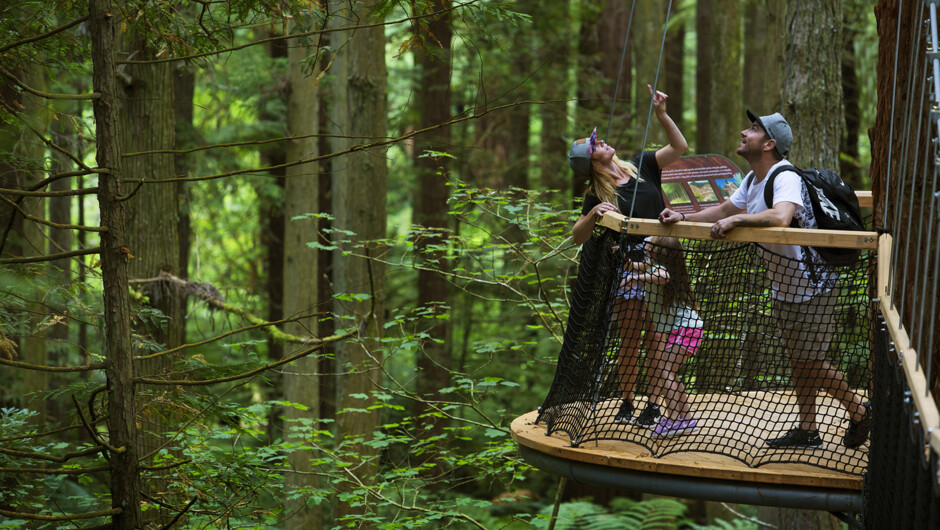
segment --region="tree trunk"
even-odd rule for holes
[[[28,163],[1,164],[0,188],[28,189],[43,178],[36,168],[41,167],[46,148],[28,127],[18,126],[21,119],[37,130],[46,130],[50,124],[41,122],[48,112],[43,112],[44,101],[27,92],[18,93],[4,81],[0,81],[3,102],[18,113],[14,124],[0,124],[0,145],[4,145],[4,160],[24,160]],[[24,214],[44,219],[47,200],[39,197],[14,196],[15,206],[3,201],[0,205],[0,231],[10,229],[0,256],[37,256],[45,253],[47,246],[42,224],[24,218]],[[9,337],[19,342],[21,360],[28,363],[43,366],[49,364],[45,337],[48,332],[37,332],[40,323],[49,316],[49,311],[40,301],[44,295],[39,288],[32,288],[23,309],[27,316],[28,328],[22,335]],[[23,392],[17,397],[18,405],[38,413],[31,421],[38,427],[47,422],[47,404],[45,399],[29,398],[27,394],[47,391],[49,383],[49,372],[35,370],[21,371],[23,378]],[[28,85],[39,90],[45,90],[45,77],[41,68],[28,64],[22,66],[15,74]]]
[[[154,280],[163,272],[179,277],[179,192],[177,183],[164,184],[146,184],[138,188],[126,188],[132,195],[127,201],[127,246],[129,250],[128,277],[141,281],[134,286],[148,296],[148,304],[163,313],[168,319],[163,326],[142,324],[138,332],[152,337],[155,342],[169,348],[181,345],[185,323],[184,296],[169,282]],[[175,131],[174,84],[171,63],[157,63],[144,65],[126,65],[119,78],[121,91],[119,119],[121,151],[127,154],[155,150],[170,150],[176,147]],[[165,439],[163,435],[173,423],[171,408],[164,405],[173,400],[171,387],[141,386],[138,390],[141,431],[138,439],[140,456],[145,459],[159,448]],[[175,176],[175,157],[167,154],[125,156],[123,166],[125,179],[163,179]],[[170,372],[173,360],[169,355],[138,361],[135,372],[143,376],[159,376]],[[125,33],[124,51],[139,60],[153,57],[142,36],[130,31]],[[165,478],[154,472],[155,479],[144,486],[144,491],[157,499],[167,491]],[[169,523],[168,515],[152,510],[144,514],[146,521],[158,517],[161,524]],[[141,354],[153,353],[144,349]]]
[[[124,153],[174,149],[176,145],[173,72],[169,62],[145,65],[125,65],[121,79],[121,146]],[[163,271],[179,277],[179,197],[176,183],[166,184],[146,184],[137,190],[129,189],[133,195],[128,201],[128,238],[131,255],[128,265],[128,274],[139,280],[153,279]],[[149,304],[169,317],[165,330],[152,329],[153,339],[169,347],[181,345],[184,324],[183,297],[162,281],[149,281],[136,286],[149,296]],[[168,154],[125,156],[124,168],[127,179],[163,179],[175,176],[175,157]],[[125,51],[139,60],[153,56],[140,36],[130,36],[125,43]],[[141,363],[142,374],[158,374],[169,367],[170,359],[164,357],[159,360]]]
[[[858,21],[864,9],[871,9],[866,1],[864,7],[857,1],[845,6],[843,17],[842,61],[841,66],[844,109],[845,131],[842,136],[839,172],[843,180],[856,189],[865,189],[871,186],[863,181],[863,172],[860,162],[860,150],[859,143],[861,131],[860,86],[858,76],[858,59],[855,49],[855,40],[859,34]]]
[[[384,306],[384,267],[378,262],[334,253],[335,293],[368,294],[370,299],[338,299],[334,307],[339,327],[358,327],[363,333],[362,340],[349,341],[336,347],[337,378],[336,383],[337,414],[336,437],[338,442],[346,441],[345,453],[362,461],[352,463],[357,483],[371,485],[376,471],[376,451],[362,444],[349,442],[358,438],[369,439],[380,423],[382,417],[377,413],[362,410],[372,401],[372,394],[382,382],[381,357],[378,340],[382,334]],[[337,138],[334,150],[342,150],[353,146],[351,137],[362,143],[372,142],[387,136],[385,43],[383,27],[379,26],[334,33],[331,39],[332,47],[339,52],[330,72],[336,80],[335,123],[345,138]],[[342,248],[352,250],[351,245],[358,246],[356,253],[378,258],[384,251],[382,246],[371,242],[385,237],[387,180],[385,148],[353,152],[333,162],[332,177],[334,228],[353,232],[351,242],[340,244]],[[336,0],[331,6],[335,26],[349,26],[366,17],[377,1],[371,0],[355,5],[350,12],[348,3]],[[354,498],[337,503],[337,520],[354,519],[368,510],[369,498]],[[339,491],[349,493],[355,485],[346,482]]]
[[[48,348],[50,365],[63,366],[67,359],[69,332],[72,323],[67,319],[50,327],[48,335],[50,342]],[[60,118],[53,130],[52,138],[55,144],[63,147],[69,152],[81,157],[80,139],[77,135],[71,119]],[[49,221],[60,224],[72,224],[72,197],[51,197],[49,201]],[[67,252],[74,249],[74,239],[72,231],[52,229],[50,233],[49,253]],[[72,259],[66,258],[51,262],[54,268],[53,283],[62,286],[71,285],[72,280],[71,263]],[[70,408],[63,398],[48,401],[48,413],[52,422],[59,421],[65,417],[65,412]],[[57,152],[53,158],[52,173],[75,170],[75,165],[69,157]],[[50,191],[67,191],[72,187],[72,180],[62,179],[49,184]],[[66,383],[64,378],[58,374],[50,374],[50,385],[54,388],[62,388]],[[78,106],[69,105],[70,110],[74,111]]]
[[[781,96],[787,60],[786,53],[786,42],[789,37],[788,27],[785,22],[788,0],[748,0],[746,4],[745,33],[744,62],[744,76],[747,86],[743,93],[744,107],[753,111],[758,115],[765,115],[782,110]],[[738,112],[742,127],[747,124],[742,112]]]
[[[736,81],[742,77],[742,9],[741,0],[723,1],[705,0],[699,2],[697,8],[698,54],[697,77],[697,117],[696,153],[713,153],[733,158],[745,120],[741,106],[742,100],[742,83]]]
[[[447,234],[450,225],[447,200],[449,188],[447,184],[450,157],[443,156],[427,156],[426,151],[448,152],[451,142],[450,128],[442,128],[417,139],[414,155],[414,164],[418,177],[417,206],[415,212],[415,223],[427,229],[415,241],[416,250],[430,266],[440,272],[420,270],[417,279],[418,307],[428,309],[432,315],[444,314],[452,302],[444,275],[449,268],[446,256]],[[415,51],[415,63],[422,74],[417,83],[418,125],[420,129],[443,123],[450,118],[451,87],[451,41],[452,33],[450,15],[446,14],[429,21],[428,28],[431,38],[426,39],[424,48]],[[449,384],[449,371],[452,367],[448,320],[433,318],[427,339],[422,340],[417,361],[417,392],[422,397],[433,398],[439,389]],[[440,418],[429,420],[432,424],[429,434],[433,436],[443,433],[444,421]],[[418,417],[428,411],[426,407],[419,406],[416,411]],[[447,9],[451,2],[447,0],[443,6],[434,5],[434,9]]]
[[[259,150],[259,159],[261,167],[273,167],[267,172],[269,176],[260,176],[252,181],[258,199],[257,210],[259,222],[258,240],[263,252],[261,281],[267,300],[267,318],[270,322],[284,319],[285,227],[285,183],[286,167],[279,167],[287,162],[287,146],[285,142],[264,144]],[[275,75],[270,80],[271,84],[263,91],[258,103],[259,120],[272,123],[267,129],[282,131],[289,129],[284,113],[271,110],[287,108],[291,81],[283,75]],[[274,67],[274,63],[288,58],[288,40],[273,40],[265,46],[270,62],[272,72],[282,72]],[[284,411],[279,407],[272,407],[267,426],[269,439],[273,440],[281,436],[284,426],[281,420]],[[271,377],[265,387],[265,392],[272,400],[284,397],[281,377]],[[272,337],[267,337],[268,358],[273,361],[280,359],[284,356],[284,345]],[[274,36],[273,31],[257,31],[259,38],[269,38]]]
[[[536,100],[549,102],[538,107],[538,115],[541,121],[540,138],[535,149],[535,175],[542,189],[560,190],[564,193],[569,193],[570,184],[568,164],[558,155],[567,152],[570,144],[567,123],[568,73],[572,62],[572,50],[567,39],[561,37],[571,16],[571,2],[549,2],[540,5],[539,9],[544,14],[533,18],[538,66],[533,73],[535,80]]]
[[[101,226],[108,229],[101,234],[101,272],[103,285],[104,319],[106,358],[106,374],[108,382],[108,438],[111,446],[120,451],[109,451],[111,506],[122,511],[112,517],[112,527],[117,528],[138,528],[142,526],[137,445],[137,417],[130,334],[130,310],[127,279],[128,244],[125,232],[124,203],[120,201],[122,172],[119,141],[114,35],[116,22],[108,0],[89,0],[89,27],[92,45],[93,89],[101,95],[93,101],[96,128],[97,164],[109,172],[99,174],[98,199],[101,216]]]
[[[316,162],[289,166],[286,170],[284,212],[285,223],[284,230],[283,309],[285,316],[294,317],[315,312],[317,305],[318,251],[307,244],[317,240],[317,219],[308,215],[314,213],[318,202],[318,175]],[[287,163],[314,158],[318,155],[317,139],[314,135],[318,130],[318,106],[317,69],[305,73],[301,62],[310,55],[317,53],[317,48],[297,39],[289,47],[289,68],[288,131],[291,136],[307,136],[289,141],[286,156]],[[285,401],[306,405],[303,409],[288,406],[284,412],[286,424],[284,430],[297,440],[304,439],[304,421],[310,422],[306,429],[316,429],[320,409],[318,363],[317,356],[306,356],[285,366],[283,378]],[[288,459],[290,470],[286,476],[289,486],[310,491],[319,485],[311,462],[316,456],[312,450],[290,452]],[[302,495],[294,500],[288,500],[285,507],[289,515],[285,527],[295,529],[313,529],[321,527],[323,517],[319,505],[307,505],[308,495]],[[285,331],[292,334],[309,335],[316,329],[317,318],[307,317],[285,325]],[[307,349],[309,345],[298,345],[298,350]]]
[[[668,106],[669,114],[680,130],[684,130],[685,121],[684,116],[686,95],[684,79],[685,71],[685,51],[686,27],[684,23],[673,19],[680,14],[674,3],[672,16],[670,16],[670,22],[672,26],[668,31],[666,39],[663,62],[665,75],[664,81],[660,81],[659,86],[669,95]]]
[[[175,69],[173,73],[174,87],[175,140],[177,149],[187,149],[197,146],[197,134],[193,121],[194,114],[193,101],[195,90],[195,73],[192,68],[183,66]],[[188,278],[188,266],[192,243],[192,234],[189,193],[189,182],[177,182],[176,187],[179,210],[178,220],[179,246],[179,257],[178,270],[181,278]],[[174,158],[175,175],[190,175],[194,166],[194,154],[177,154]],[[185,342],[185,325],[180,335],[181,342]],[[185,299],[182,303],[185,310]]]
[[[696,89],[696,129],[694,147],[695,152],[701,154],[714,153],[715,142],[711,140],[712,132],[710,128],[713,102],[712,87],[712,79],[715,74],[711,64],[713,40],[712,29],[716,0],[697,0],[696,5],[695,23],[696,29],[696,75],[695,79]]]
[[[791,63],[784,85],[784,114],[792,129],[794,138],[789,159],[797,165],[832,168],[838,168],[843,121],[841,91],[829,88],[841,86],[842,15],[841,1],[816,0],[789,3],[787,19],[793,22],[787,53]]]
[[[330,308],[333,303],[333,278],[332,253],[323,251],[318,253],[318,308]],[[332,106],[332,101],[328,90],[319,90],[319,129],[318,149],[320,153],[329,153],[331,149],[330,141],[331,127],[330,113]],[[323,159],[319,164],[318,211],[325,212],[332,211],[332,159]],[[335,421],[336,411],[335,378],[331,377],[321,377],[320,384],[321,419]],[[322,350],[319,361],[319,370],[321,374],[336,374],[335,351],[331,345]],[[331,220],[325,217],[318,220],[318,236],[321,243],[330,244],[329,235],[332,225]],[[332,336],[336,330],[335,320],[329,318],[320,319],[318,327],[320,337]],[[331,58],[330,54],[325,53],[321,58],[320,68],[321,72],[329,68]],[[320,48],[324,49],[331,44],[331,33],[324,33],[320,39]]]
[[[651,113],[651,100],[647,86],[656,84],[656,90],[665,91],[667,80],[666,71],[660,55],[666,14],[663,5],[658,2],[637,2],[635,7],[632,39],[635,45],[633,46],[635,71],[636,70],[634,96],[636,123],[635,125],[639,140],[635,148],[624,145],[619,146],[622,153],[638,153],[640,148],[649,149],[664,145],[665,135],[654,113]],[[646,139],[645,147],[641,145],[644,135]]]

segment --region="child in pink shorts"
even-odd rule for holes
[[[654,326],[649,351],[652,390],[650,394],[664,397],[666,410],[650,434],[655,437],[691,432],[698,429],[698,421],[690,414],[690,407],[683,383],[678,376],[678,372],[685,359],[696,352],[701,342],[703,322],[698,314],[681,244],[677,238],[655,236],[648,239],[646,246],[650,265],[644,272],[631,276],[629,281],[645,283],[647,310]]]

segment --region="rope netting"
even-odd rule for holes
[[[864,519],[866,528],[937,528],[940,521],[940,486],[938,482],[940,466],[936,452],[925,450],[926,444],[906,379],[897,362],[896,352],[890,351],[888,331],[879,328],[876,346],[873,350],[873,388],[878,400],[879,411],[889,411],[889,413],[879,413],[871,433],[871,464],[866,478]]]
[[[873,258],[865,251],[852,266],[833,267],[816,260],[796,261],[767,250],[772,246],[753,243],[629,236],[599,227],[584,245],[571,302],[571,309],[553,383],[536,420],[546,425],[548,433],[565,432],[574,447],[598,440],[619,440],[643,445],[656,457],[686,450],[727,455],[754,467],[777,462],[803,463],[860,475],[868,463],[868,445],[849,434],[848,400],[868,401],[872,303],[867,291]],[[820,439],[796,440],[784,437],[805,418],[814,418]],[[825,372],[806,367],[828,367]]]

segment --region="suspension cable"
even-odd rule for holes
[[[671,14],[672,0],[670,0],[667,9],[665,23],[664,21],[661,43],[657,65],[652,86],[653,93],[650,101],[646,123],[637,166],[637,182],[641,174],[642,166],[644,158],[643,154],[646,147],[647,140],[653,109],[653,103],[657,89],[658,84],[658,80],[662,62],[669,20]],[[633,213],[638,185],[634,185],[633,194],[631,201],[630,211],[628,217],[633,217]]]

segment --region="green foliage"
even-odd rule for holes
[[[578,501],[562,503],[559,507],[555,528],[559,530],[573,530],[577,529],[594,530],[640,530],[666,528],[680,528],[690,523],[685,517],[686,506],[676,499],[658,498],[640,502],[624,498],[618,498],[611,501],[609,509],[587,501]],[[541,510],[537,518],[532,520],[533,527],[543,529],[549,527],[553,506],[547,506]]]

